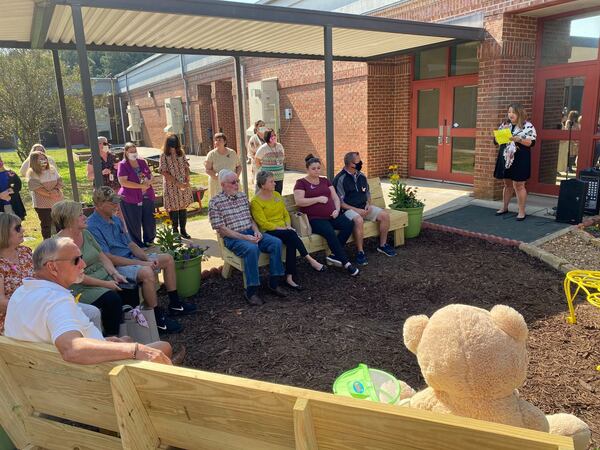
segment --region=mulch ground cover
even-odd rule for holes
[[[489,309],[496,304],[507,304],[522,313],[529,326],[530,367],[527,381],[520,391],[523,397],[547,413],[568,412],[575,414],[591,426],[595,443],[600,443],[600,373],[594,370],[600,362],[600,348],[597,344],[600,326],[600,310],[582,301],[577,302],[578,325],[568,325],[564,319],[567,309],[562,287],[563,275],[514,248],[425,229],[419,238],[408,240],[396,258],[388,258],[375,252],[374,242],[367,242],[366,248],[370,263],[353,279],[340,269],[332,268],[326,273],[316,273],[306,264],[300,263],[298,281],[306,288],[302,293],[291,292],[285,301],[260,293],[266,304],[259,307],[249,307],[242,298],[242,277],[236,270],[231,280],[212,278],[204,282],[196,299],[200,310],[198,316],[181,318],[185,331],[168,339],[175,345],[184,344],[188,351],[183,365],[188,367],[330,392],[333,382],[338,375],[361,362],[391,372],[418,390],[425,387],[415,356],[404,347],[401,329],[406,318],[415,314],[430,314],[450,303],[463,303]]]

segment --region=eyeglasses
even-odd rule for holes
[[[16,226],[15,224],[14,231],[18,233],[22,231],[23,229],[22,225],[21,224],[17,224]]]
[[[69,261],[71,262],[73,266],[77,266],[83,258],[83,256],[81,255],[79,255],[73,258],[64,258],[54,259],[47,262],[53,261],[55,262],[58,261]]]
[[[105,142],[101,144],[103,145],[101,146],[106,146],[110,147],[110,144],[106,142]]]
[[[231,181],[228,183],[236,185],[240,183],[239,180],[233,180],[235,181]]]

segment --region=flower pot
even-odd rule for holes
[[[197,257],[186,260],[175,261],[176,273],[176,284],[178,293],[181,298],[191,297],[199,291],[201,280],[201,266],[202,256],[197,256]]]
[[[424,207],[420,207],[412,208],[393,208],[397,210],[406,212],[408,215],[408,224],[405,230],[405,238],[412,238],[416,237],[420,234],[423,216],[423,211]]]

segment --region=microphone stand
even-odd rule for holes
[[[571,141],[572,137],[572,129],[573,125],[572,121],[569,121],[568,145],[567,159],[566,174],[566,178],[564,179],[569,180],[570,158]]]

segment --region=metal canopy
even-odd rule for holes
[[[77,49],[96,185],[101,183],[101,167],[96,135],[94,108],[86,52],[90,50],[219,55],[235,56],[238,100],[242,98],[240,76],[240,56],[313,59],[323,60],[325,76],[326,144],[327,176],[333,178],[334,149],[333,60],[368,61],[417,50],[461,42],[484,40],[485,29],[390,19],[385,18],[213,0],[0,0],[3,12],[0,18],[0,48]],[[241,130],[245,130],[241,104],[238,109]],[[241,161],[246,161],[245,145],[240,144]]]
[[[15,47],[61,49],[75,49],[75,37],[70,5],[81,5],[87,50],[142,51],[161,53],[174,53],[215,54],[237,56],[269,56],[281,58],[302,58],[321,59],[325,56],[323,44],[323,26],[330,26],[332,30],[332,50],[334,60],[369,60],[392,54],[438,44],[451,44],[454,40],[464,41],[483,40],[484,30],[477,28],[389,19],[385,18],[213,0],[167,0],[161,1],[133,0],[0,0],[4,13],[0,20],[0,47]]]

